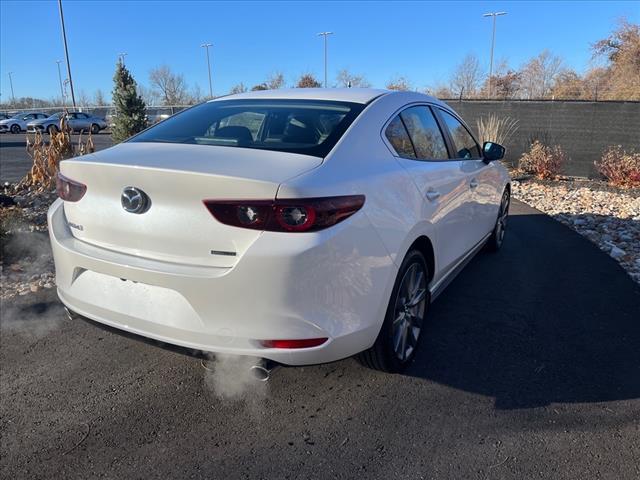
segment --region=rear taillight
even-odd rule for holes
[[[355,195],[353,196],[344,196],[317,198],[294,199],[258,200],[235,200],[231,201],[205,200],[204,204],[213,216],[222,223],[238,227],[269,231],[306,232],[321,230],[334,225],[354,214],[364,205],[365,195]]]
[[[310,348],[322,345],[329,339],[325,337],[325,338],[296,339],[270,340],[262,340],[259,342],[262,347],[267,348],[298,349],[299,348]]]
[[[63,201],[75,202],[79,201],[84,195],[87,189],[86,185],[66,177],[60,173],[58,173],[56,184],[56,187],[58,195]]]

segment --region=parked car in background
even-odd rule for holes
[[[70,128],[75,132],[90,132],[96,134],[108,126],[105,119],[82,112],[69,112],[67,117]],[[60,112],[43,119],[34,120],[28,123],[26,129],[30,132],[40,131],[41,132],[46,132],[50,134],[59,131],[60,127],[60,121],[65,112]]]
[[[3,120],[11,118],[11,115],[4,113],[0,113],[0,120]]]
[[[0,120],[0,133],[10,132],[16,134],[27,130],[27,124],[32,121],[46,119],[48,115],[41,112],[23,112],[15,115],[10,118]]]
[[[510,200],[510,177],[499,161],[506,150],[494,142],[479,144],[461,118],[447,104],[420,93],[362,89],[296,89],[237,94],[194,106],[113,147],[62,162],[57,182],[59,197],[49,209],[48,222],[55,263],[58,295],[69,311],[127,332],[196,350],[255,356],[294,366],[330,362],[359,353],[364,364],[386,371],[401,371],[414,357],[431,302],[482,246],[498,251],[503,242]]]

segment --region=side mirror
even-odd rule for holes
[[[483,145],[483,158],[486,163],[504,158],[505,152],[505,148],[501,145],[497,143],[491,142],[485,142]]]

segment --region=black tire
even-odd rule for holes
[[[97,134],[100,132],[100,128],[99,125],[95,124],[92,124],[90,130],[92,134]]]
[[[17,124],[13,124],[10,128],[11,133],[14,134],[19,134],[21,131],[21,127]]]
[[[377,370],[396,373],[404,370],[412,361],[419,344],[420,338],[430,301],[430,294],[428,288],[429,271],[424,257],[419,250],[411,250],[406,256],[399,270],[390,299],[383,324],[374,345],[367,350],[358,354],[358,360],[366,367]],[[405,286],[408,276],[414,274],[416,268],[423,276],[415,287],[417,292],[424,287],[423,297],[419,304],[407,310],[407,302],[412,299],[404,297]],[[406,333],[404,337],[397,337],[398,329]],[[402,322],[409,322],[404,329],[400,326]],[[405,346],[407,341],[410,345],[411,352]],[[404,350],[404,354],[397,353],[397,349]],[[406,312],[414,312],[410,315]]]
[[[47,132],[50,134],[48,135],[53,135],[57,133],[58,132],[58,128],[54,125],[49,125],[51,126],[47,127]]]
[[[486,244],[486,249],[492,252],[496,252],[500,250],[504,242],[504,238],[506,231],[510,202],[510,193],[508,189],[505,189],[501,201],[495,226]]]

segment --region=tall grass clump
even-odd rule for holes
[[[482,117],[477,120],[477,131],[482,143],[489,141],[504,145],[518,129],[518,121],[509,117],[499,117],[495,114],[491,114],[486,117]]]

